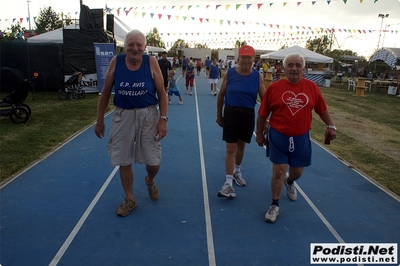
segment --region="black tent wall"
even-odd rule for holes
[[[63,67],[62,44],[51,43],[37,44],[33,44],[22,41],[18,42],[12,41],[10,42],[0,42],[0,67],[16,69],[21,73],[23,78],[28,78],[32,77],[35,71],[39,72],[39,78],[33,81],[35,91],[50,90],[58,90],[62,84],[64,79],[63,74]],[[12,81],[13,77],[9,76],[5,70],[0,77],[0,88],[1,92],[10,92],[17,85]]]

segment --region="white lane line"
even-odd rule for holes
[[[71,232],[70,234],[53,259],[50,263],[49,266],[53,266],[57,265],[60,260],[68,248],[79,231],[96,204],[115,175],[119,168],[117,165],[107,179],[103,185],[82,216]]]
[[[203,148],[200,119],[199,113],[199,109],[197,97],[197,88],[194,82],[194,90],[196,109],[197,121],[199,140],[199,146],[200,158],[202,178],[203,194],[205,214],[206,230],[207,239],[208,253],[209,266],[216,266],[213,238],[211,218],[210,211],[209,200],[207,185],[205,166]]]
[[[304,198],[309,205],[312,209],[317,215],[328,229],[331,233],[337,240],[340,243],[346,243],[339,234],[324,216],[316,206],[310,199],[307,195],[300,187],[297,183],[294,183],[297,189]],[[364,264],[357,264],[358,266],[362,266]],[[253,135],[256,136],[255,132],[253,132]],[[267,147],[263,146],[265,150],[265,148]]]

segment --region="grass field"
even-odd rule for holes
[[[333,83],[330,88],[321,88],[336,126],[338,127],[337,139],[326,147],[336,154],[352,167],[356,168],[400,196],[400,125],[399,121],[400,107],[400,98],[385,93],[371,92],[366,92],[364,97],[356,97],[354,91],[347,91],[347,83],[339,84]],[[42,158],[77,132],[92,124],[96,118],[97,104],[99,96],[95,94],[88,94],[86,98],[75,101],[60,99],[57,92],[36,92],[33,99],[30,93],[25,103],[31,106],[34,113],[26,124],[13,124],[8,117],[0,117],[0,177],[2,181],[18,173],[27,166]],[[325,126],[316,114],[313,123],[312,138],[322,144]],[[2,99],[6,94],[1,94]],[[109,109],[113,108],[110,104]]]

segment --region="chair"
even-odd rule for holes
[[[352,79],[349,79],[348,82],[348,89],[349,91],[350,87],[353,87],[353,92],[355,90],[356,86],[356,81]]]

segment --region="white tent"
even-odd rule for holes
[[[41,34],[28,38],[27,37],[27,42],[30,43],[63,43],[63,28],[60,28],[55,30]],[[66,26],[65,29],[79,29],[79,25],[76,25],[73,24]]]
[[[321,63],[332,63],[333,59],[329,57],[313,52],[307,49],[301,47],[297,45],[281,50],[275,52],[271,52],[266,54],[262,54],[259,59],[269,59],[282,60],[289,54],[296,53],[300,54],[305,58],[306,62]]]
[[[376,51],[371,57],[369,61],[372,62],[376,61],[377,60],[381,60],[385,62],[387,64],[393,69],[394,69],[398,60],[400,60],[400,48],[381,48],[381,50]]]
[[[34,36],[27,39],[28,44],[29,43],[63,43],[63,29],[65,28],[60,28],[55,30]],[[130,31],[130,30],[131,29],[118,19],[116,17],[114,20],[114,37],[116,41],[116,43],[118,47],[122,47],[124,46],[124,42],[125,34]],[[72,24],[67,26],[66,25],[65,29],[79,29],[79,25]]]

